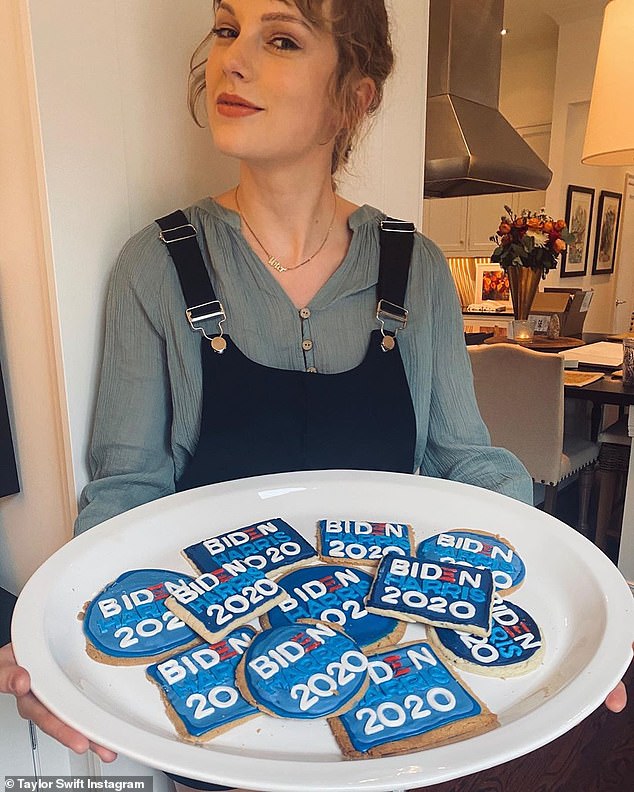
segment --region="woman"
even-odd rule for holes
[[[265,472],[330,467],[415,471],[471,483],[531,501],[533,487],[525,469],[507,451],[490,448],[487,432],[477,412],[454,287],[440,252],[424,238],[408,234],[414,252],[399,259],[400,285],[389,268],[380,270],[379,229],[384,216],[374,208],[356,206],[335,194],[334,177],[347,158],[362,121],[378,107],[392,59],[384,0],[218,0],[205,79],[209,123],[217,149],[240,159],[240,183],[228,192],[190,207],[183,218],[164,221],[163,243],[154,224],[135,236],[121,254],[110,289],[105,354],[91,454],[93,480],[82,494],[78,533],[125,509],[183,488]],[[92,749],[106,762],[115,754],[92,743],[48,713],[29,691],[28,673],[17,667],[9,646],[0,651],[0,690],[16,695],[19,712],[76,752]],[[189,234],[191,222],[205,265],[180,263],[174,240]],[[605,702],[615,711],[625,705],[622,685]],[[204,339],[186,322],[185,307],[204,303],[208,308],[189,317]],[[397,305],[377,316],[377,296]],[[200,81],[193,70],[192,98],[199,96]]]

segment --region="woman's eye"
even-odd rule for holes
[[[299,50],[300,46],[292,39],[285,36],[281,36],[276,36],[270,39],[270,43],[277,49],[285,51]]]
[[[230,27],[224,26],[220,26],[218,27],[214,27],[211,32],[215,38],[222,39],[229,39],[237,37],[237,31]]]

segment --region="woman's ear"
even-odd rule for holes
[[[355,92],[359,114],[362,117],[372,110],[375,102],[377,92],[375,82],[369,77],[364,77],[358,81]]]

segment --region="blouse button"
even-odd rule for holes
[[[308,339],[302,342],[302,347],[304,351],[309,351],[313,348],[313,344],[312,340]]]
[[[313,366],[311,366],[306,369],[307,374],[308,373],[317,373],[317,368]]]
[[[299,314],[302,319],[307,319],[310,317],[311,313],[310,309],[306,307],[300,309]]]

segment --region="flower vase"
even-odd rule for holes
[[[543,271],[542,267],[528,267],[515,265],[508,267],[507,271],[515,319],[520,320],[527,320]]]

